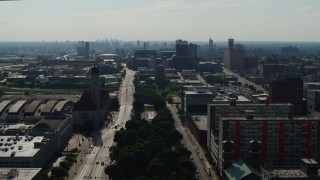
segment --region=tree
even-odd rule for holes
[[[169,136],[169,140],[170,140],[172,144],[177,144],[181,139],[182,141],[182,135],[176,130],[172,130],[171,132],[170,130]]]
[[[49,180],[50,179],[48,175],[49,174],[43,173],[40,175],[40,179],[43,180]]]
[[[65,160],[59,163],[60,167],[61,167],[68,171],[71,167],[72,164],[69,162]]]
[[[170,92],[168,95],[167,93],[166,100],[171,103],[173,99],[173,96]]]
[[[52,176],[58,178],[64,177],[67,176],[68,173],[67,172],[64,168],[60,167],[53,167],[51,171]]]
[[[115,97],[110,103],[110,111],[115,111],[119,110],[120,106],[119,101],[117,97]]]
[[[122,175],[121,174],[121,172],[119,167],[117,166],[119,165],[113,164],[110,165],[105,168],[105,173],[109,175],[111,179],[112,178]]]
[[[133,103],[134,111],[142,112],[144,108],[144,104],[142,100],[143,99],[135,99]]]
[[[155,158],[151,160],[149,164],[147,172],[149,177],[159,176],[163,176],[164,174],[165,165],[163,161],[162,160],[158,158]]]
[[[136,174],[136,170],[139,168],[136,163],[138,160],[134,153],[128,152],[126,153],[124,153],[121,157],[120,155],[118,162],[117,160],[118,166],[119,166],[121,170],[123,170],[125,176],[128,177],[132,177]]]

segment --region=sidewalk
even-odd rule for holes
[[[91,137],[87,138],[80,134],[74,134],[70,140],[69,140],[68,144],[64,150],[64,152],[70,151],[71,150],[75,148],[77,148],[81,151],[80,152],[76,160],[77,160],[71,167],[69,171],[68,170],[68,175],[67,179],[73,179],[76,174],[78,169],[84,160],[86,153],[89,148],[89,142],[91,145]],[[60,162],[62,162],[65,158],[65,156],[61,156],[53,163],[53,167],[55,167],[59,166]]]
[[[81,135],[81,134],[77,134],[73,136],[76,137],[76,143],[71,144],[73,143],[68,144],[71,145],[67,147],[69,151],[70,150],[74,148],[76,147],[77,148],[81,151],[80,152],[77,158],[77,161],[73,164],[68,173],[69,173],[69,175],[67,179],[73,179],[77,173],[78,170],[80,166],[84,161],[85,155],[86,157],[86,153],[88,150],[91,143],[92,145],[92,142],[91,137],[87,138]],[[70,140],[71,141],[73,138]],[[71,149],[69,149],[70,147]]]
[[[215,173],[211,170],[211,174],[212,176],[210,177],[206,174],[208,173],[204,171],[204,167],[211,167],[211,166],[204,155],[205,153],[202,148],[197,141],[193,136],[188,128],[181,125],[181,121],[177,113],[178,111],[176,107],[171,104],[167,104],[167,106],[171,112],[175,121],[175,126],[178,131],[183,135],[183,138],[181,142],[192,152],[193,157],[193,161],[202,176],[203,179],[219,179],[217,178]],[[203,156],[203,160],[199,160],[199,154],[200,152]]]

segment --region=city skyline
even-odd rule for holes
[[[315,0],[306,1],[298,0],[285,1],[265,0],[247,0],[239,2],[232,0],[221,0],[217,1],[201,0],[139,0],[135,1],[123,0],[118,1],[108,0],[104,1],[100,0],[85,1],[85,0],[56,1],[44,0],[22,0],[20,1],[0,1],[0,7],[1,41],[61,41],[68,40],[73,41],[82,40],[91,41],[106,38],[114,38],[132,41],[139,39],[143,41],[185,39],[191,41],[207,41],[210,37],[216,41],[224,41],[231,37],[239,41],[307,41],[316,42],[320,40],[317,32],[320,28],[320,24],[316,23],[320,16],[320,2]]]

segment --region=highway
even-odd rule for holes
[[[100,131],[96,131],[91,135],[93,136],[91,152],[85,156],[82,163],[78,169],[77,174],[74,179],[76,180],[93,179],[107,179],[107,175],[104,172],[104,168],[109,165],[111,161],[109,157],[109,148],[114,144],[113,140],[116,131],[122,128],[125,128],[125,122],[129,120],[131,115],[132,110],[133,98],[134,91],[135,91],[133,83],[135,72],[130,70],[126,69],[126,75],[123,81],[119,91],[120,110],[114,118],[113,123],[106,128],[105,129],[105,125]],[[104,165],[101,163],[104,162]]]
[[[175,120],[174,124],[177,130],[182,134],[183,138],[180,142],[185,145],[188,150],[191,151],[192,155],[192,160],[194,163],[196,167],[197,171],[199,171],[201,178],[202,179],[207,180],[214,179],[218,179],[215,174],[212,170],[211,168],[211,175],[213,176],[208,176],[207,172],[205,171],[205,167],[212,167],[209,164],[205,157],[204,152],[199,144],[193,136],[190,131],[188,127],[186,127],[182,126],[180,119],[177,113],[177,109],[171,104],[166,103],[167,108],[171,111],[173,119]],[[203,156],[203,160],[200,159],[199,154],[200,152]]]

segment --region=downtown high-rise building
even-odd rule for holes
[[[228,39],[228,48],[224,50],[224,67],[230,70],[243,71],[245,68],[245,55],[244,50],[243,48],[235,47],[234,44],[234,39]]]
[[[219,169],[222,176],[225,169],[238,159],[242,159],[254,165],[258,168],[261,166],[269,167],[278,166],[299,166],[301,158],[312,158],[319,161],[320,157],[319,153],[320,145],[320,139],[318,135],[320,131],[320,122],[319,118],[305,117],[293,117],[293,106],[289,103],[244,104],[236,104],[234,101],[229,104],[208,104],[208,137],[207,141],[208,149],[212,157],[214,162]]]
[[[269,84],[269,94],[270,102],[275,103],[291,103],[294,107],[293,111],[295,115],[306,115],[307,113],[307,103],[305,99],[303,97],[303,81],[301,78],[297,77],[279,77],[276,79],[272,80]]]

